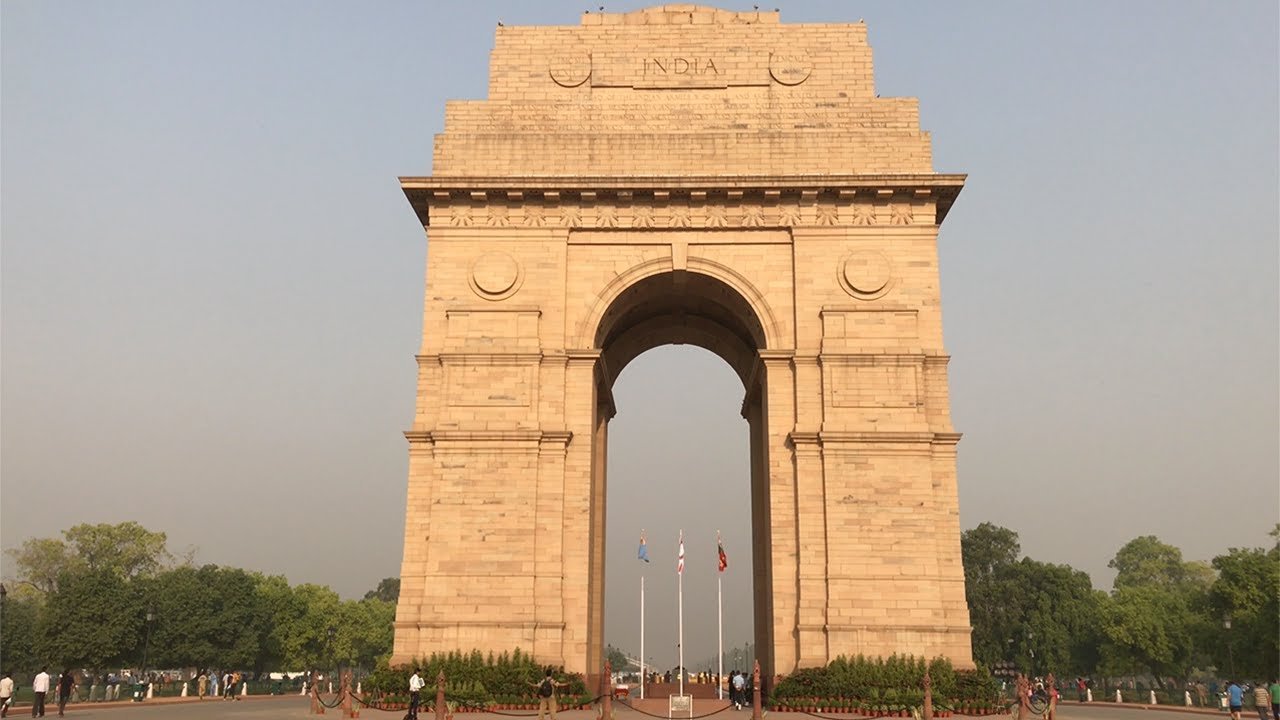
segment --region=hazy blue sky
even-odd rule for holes
[[[575,24],[584,2],[69,2],[6,0],[0,5],[2,162],[2,414],[0,543],[7,548],[80,522],[139,520],[205,561],[286,574],[292,582],[319,582],[354,597],[400,569],[407,456],[403,436],[413,411],[426,242],[396,176],[429,174],[432,136],[441,129],[446,98],[483,98],[495,24]],[[881,94],[918,96],[939,172],[969,172],[968,185],[942,228],[940,254],[954,421],[959,431],[963,526],[992,521],[1018,531],[1028,555],[1090,570],[1099,586],[1110,586],[1106,562],[1129,538],[1152,533],[1202,560],[1233,546],[1262,544],[1280,514],[1278,339],[1277,9],[1274,2],[781,3],[783,22],[867,20]],[[724,362],[693,348],[664,348],[641,357],[621,376],[611,437],[608,638],[635,649],[637,524],[650,530],[648,654],[665,663],[674,658],[674,529],[688,531],[687,661],[714,653],[714,529],[723,529],[732,565],[726,577],[726,645],[749,639],[746,425],[738,415],[742,387]],[[616,2],[608,10],[631,10],[651,3]]]

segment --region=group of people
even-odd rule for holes
[[[1269,687],[1264,681],[1258,681],[1252,685],[1256,711],[1260,720],[1280,720],[1280,680],[1272,682]],[[1233,680],[1228,680],[1225,692],[1232,720],[1241,720],[1245,687]]]
[[[66,705],[75,698],[80,684],[77,673],[67,668],[55,679],[47,671],[48,667],[42,667],[32,679],[32,717],[44,717],[51,691],[60,717],[64,715]],[[240,672],[215,673],[203,671],[199,672],[196,685],[200,698],[221,696],[225,700],[240,700],[238,690],[244,681]],[[0,717],[7,717],[15,699],[17,687],[10,672],[5,671],[0,679]],[[102,678],[105,688],[101,701],[119,700],[120,686],[130,684],[131,679],[128,675],[118,676],[113,672]],[[95,678],[90,694],[90,701],[95,700],[97,682]]]
[[[730,696],[730,700],[736,710],[740,710],[751,702],[748,689],[749,685],[748,676],[743,672],[732,670],[728,679],[728,687]]]
[[[229,700],[238,701],[240,697],[236,690],[244,683],[241,673],[226,671],[219,676],[218,672],[200,670],[196,679],[197,695],[202,701],[206,696],[215,697],[219,696],[218,687],[222,687],[221,696],[224,701]]]
[[[31,717],[44,717],[46,701],[52,682],[56,692],[56,699],[59,717],[64,716],[66,706],[73,694],[77,685],[76,677],[70,669],[65,669],[54,683],[47,671],[47,667],[41,667],[40,671],[32,680],[33,701]],[[16,686],[9,671],[4,671],[0,681],[0,717],[7,717],[8,712],[14,701]]]

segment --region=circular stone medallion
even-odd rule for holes
[[[848,255],[841,265],[839,271],[839,279],[845,290],[855,297],[863,299],[873,299],[883,296],[891,289],[892,280],[891,263],[882,253],[872,250],[859,250]]]
[[[554,56],[549,63],[549,73],[554,82],[563,87],[570,88],[581,86],[591,76],[591,55],[582,51]]]
[[[473,291],[482,298],[493,300],[500,300],[512,296],[518,291],[523,278],[523,272],[519,263],[511,256],[504,252],[488,252],[479,257],[472,263],[470,282]]]
[[[769,68],[772,78],[780,84],[790,86],[798,85],[806,80],[813,70],[813,64],[808,54],[802,50],[770,54]]]

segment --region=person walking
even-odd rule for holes
[[[1254,686],[1254,697],[1257,712],[1260,720],[1271,720],[1270,715],[1269,708],[1271,696],[1264,681],[1259,680]]]
[[[542,682],[529,684],[537,689],[537,694],[539,698],[539,706],[538,719],[542,720],[548,714],[552,720],[557,719],[556,689],[566,687],[566,683],[559,682],[554,679],[552,668],[547,668]]]
[[[201,671],[198,677],[197,682],[198,696],[200,700],[204,700],[208,689],[208,677],[206,671]]]
[[[45,713],[45,699],[49,689],[50,683],[50,677],[47,672],[47,667],[42,667],[40,671],[33,679],[32,687],[34,696],[31,717],[43,717]]]
[[[1243,689],[1233,680],[1228,680],[1226,690],[1229,707],[1229,712],[1232,720],[1241,720],[1240,714],[1241,714],[1243,699]]]
[[[420,669],[416,666],[409,680],[410,704],[408,716],[409,720],[416,720],[418,716],[418,711],[421,700],[421,692],[425,684],[424,680],[420,677]]]
[[[57,694],[58,713],[59,717],[65,717],[65,707],[72,695],[76,686],[75,677],[71,669],[66,668],[60,676],[58,681]]]
[[[745,702],[745,694],[746,682],[745,673],[735,671],[732,676],[731,681],[731,699],[736,710],[741,710]]]
[[[6,717],[8,710],[12,703],[15,690],[14,682],[9,671],[5,671],[0,679],[0,718]]]
[[[1270,700],[1273,720],[1280,720],[1280,678],[1272,682],[1269,687]]]

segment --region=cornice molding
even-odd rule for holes
[[[885,174],[879,175],[718,176],[638,177],[401,177],[401,186],[424,227],[651,229],[744,229],[790,227],[883,227],[935,226],[941,223],[963,187],[965,174]]]

